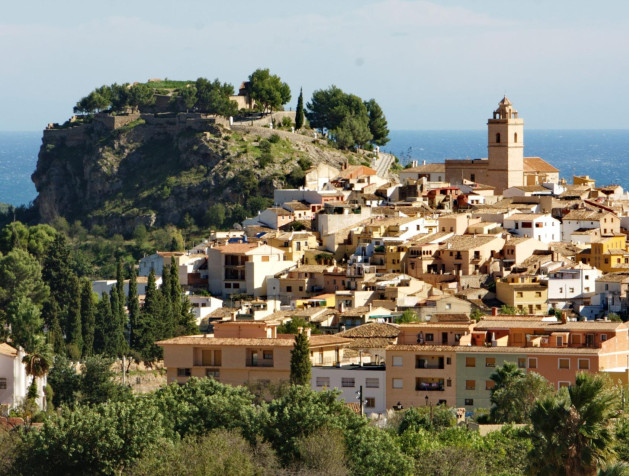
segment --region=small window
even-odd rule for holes
[[[5,378],[0,378],[0,390],[6,389],[7,387],[7,379]]]
[[[262,256],[262,262],[269,262],[270,257],[268,256]]]
[[[330,385],[330,378],[328,377],[316,377],[316,386],[319,387],[329,387]]]
[[[494,358],[486,358],[486,367],[495,367],[496,363],[496,359]]]
[[[571,382],[561,381],[559,382],[558,383],[558,389],[565,388],[567,388],[571,386]]]
[[[515,133],[514,134],[514,143],[518,143],[518,136],[517,132]]]
[[[402,389],[403,387],[403,379],[398,378],[394,378],[393,380],[392,378],[392,387],[395,389]]]
[[[341,384],[343,388],[351,388],[355,387],[355,380],[354,378],[344,377],[343,376]]]
[[[524,369],[525,367],[526,369],[526,358],[518,358],[518,368]]]
[[[486,380],[485,390],[490,390],[494,388],[495,384],[496,383],[492,380]]]
[[[208,378],[212,378],[216,380],[219,380],[220,375],[220,371],[218,370],[207,369],[206,372],[206,377]]]
[[[589,370],[590,368],[590,360],[588,359],[579,359],[578,362],[578,369],[581,370]]]
[[[537,358],[529,358],[528,361],[528,368],[531,369],[537,369]]]
[[[601,334],[600,337],[600,341],[603,342],[607,340],[607,335],[605,334]]]
[[[273,358],[273,351],[263,351],[263,359],[266,360],[272,360]]]
[[[466,380],[466,390],[475,390],[476,386],[475,384],[475,380]]]
[[[366,387],[369,388],[379,388],[379,379],[377,378],[367,378],[366,381]]]
[[[559,358],[558,361],[558,368],[561,369],[570,369],[570,359],[566,358]]]
[[[466,367],[474,367],[476,366],[475,362],[475,358],[473,357],[466,357],[465,364],[466,362]]]
[[[368,408],[374,408],[375,406],[375,398],[373,397],[367,397],[365,400],[365,407]]]
[[[187,377],[191,376],[191,369],[189,368],[178,368],[177,371],[177,376],[180,377]]]
[[[434,341],[434,334],[430,333],[427,333],[426,336],[426,340],[427,342],[431,342]]]
[[[286,289],[287,292],[292,292],[292,286],[287,286]]]
[[[401,367],[403,364],[402,357],[400,356],[394,356],[393,359],[392,365],[395,366]]]
[[[474,400],[472,399],[465,399],[464,401],[464,405],[467,406],[473,406],[474,404]]]
[[[496,143],[500,143],[501,142],[501,138],[500,133],[496,133]]]
[[[446,358],[446,363],[447,365],[451,365],[451,358],[449,357]]]

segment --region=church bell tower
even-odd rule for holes
[[[518,117],[518,112],[514,109],[506,95],[500,102],[498,107],[493,114],[493,118],[488,120],[488,159],[487,180],[488,184],[496,188],[495,193],[500,195],[506,188],[524,185],[524,156],[523,152],[524,140],[524,121]]]

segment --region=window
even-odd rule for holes
[[[514,143],[517,143],[518,141],[518,136],[517,132],[515,133],[514,134]]]
[[[292,286],[287,286],[286,289],[287,292],[292,292]]]
[[[316,386],[319,387],[329,387],[330,385],[330,381],[329,377],[316,377]]]
[[[569,292],[572,293],[574,293],[575,292],[573,287],[571,287],[570,289],[569,287]],[[540,294],[541,296],[541,293]]]
[[[475,367],[475,358],[473,357],[466,357],[465,363],[466,365],[466,367]]]
[[[451,308],[451,304],[449,303],[447,303],[445,307],[447,309],[445,310],[450,310]]]
[[[6,389],[7,387],[7,379],[5,378],[0,378],[0,390],[2,389]]]
[[[263,359],[266,360],[272,360],[273,358],[273,351],[272,351],[266,350],[268,351],[263,351]]]
[[[518,358],[518,368],[526,368],[526,359],[524,358]]]
[[[451,365],[451,358],[449,357],[446,358],[446,363],[447,365]]]
[[[351,388],[355,387],[355,380],[354,378],[344,377],[342,379],[341,386],[347,388]]]
[[[531,369],[537,369],[537,358],[529,358],[528,361],[528,368]]]
[[[486,383],[485,388],[486,390],[490,390],[494,388],[495,384],[496,383],[492,380],[487,380]]]
[[[430,333],[427,333],[426,336],[426,340],[427,342],[431,342],[434,341],[434,334]]]
[[[191,369],[189,368],[178,368],[177,371],[177,376],[180,377],[187,377],[191,376]]]
[[[557,336],[556,338],[557,346],[563,346],[563,336]]]
[[[379,388],[379,379],[377,378],[367,378],[366,381],[366,387],[369,388]]]
[[[267,256],[262,256],[262,262],[269,262],[269,258],[271,257]]]
[[[500,133],[496,133],[496,143],[500,143],[501,142],[501,138]]]
[[[392,379],[392,387],[395,389],[402,389],[403,387],[403,380],[399,378],[396,378]]]
[[[464,401],[464,405],[467,406],[473,406],[474,404],[474,400],[472,399],[465,399]]]
[[[579,359],[578,362],[578,369],[581,370],[589,370],[590,366],[590,362],[589,359]]]
[[[365,407],[368,408],[374,408],[375,406],[375,398],[373,397],[369,397],[365,398]]]
[[[476,386],[475,384],[475,380],[466,380],[466,390],[475,390]]]
[[[496,359],[494,358],[488,358],[490,357],[486,358],[486,367],[495,367],[496,363]]]
[[[403,365],[402,358],[401,356],[394,356],[393,359],[392,365],[401,367]]]
[[[559,383],[558,381],[558,389],[566,387],[564,388],[566,388],[570,387],[571,383],[569,382],[564,381],[560,381]]]
[[[558,368],[561,369],[569,369],[570,367],[570,360],[567,358],[559,358],[558,361]]]
[[[523,296],[523,292],[517,292],[516,295],[518,298],[522,298]]]
[[[220,371],[218,370],[207,369],[206,372],[206,377],[216,379],[214,380],[219,380],[220,375]]]
[[[601,334],[600,337],[600,341],[603,342],[607,340],[607,335],[605,334]]]
[[[542,293],[540,292],[535,292],[535,296],[537,297],[541,297],[542,295]],[[571,292],[573,292],[573,290],[571,287]]]

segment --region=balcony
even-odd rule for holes
[[[247,360],[246,367],[273,367],[274,365],[272,360],[270,361],[261,361]]]
[[[442,357],[418,356],[416,356],[416,362],[415,369],[444,369],[444,358]]]

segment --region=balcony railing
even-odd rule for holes
[[[418,383],[415,388],[416,391],[444,391],[444,385],[442,384],[419,383]]]
[[[273,367],[274,365],[273,361],[259,361],[255,362],[255,361],[248,360],[246,364],[247,367]]]

